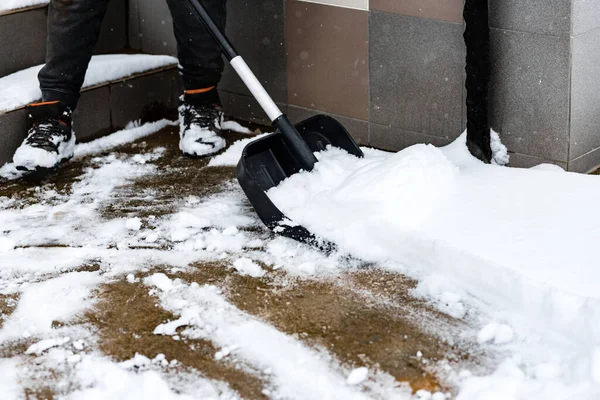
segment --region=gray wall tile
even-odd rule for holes
[[[490,103],[492,128],[499,132],[510,151],[558,161],[567,161],[568,153],[569,129],[570,39],[564,38],[492,29],[491,40],[492,79],[490,86]]]
[[[229,116],[263,125],[271,125],[271,122],[265,114],[257,102],[253,97],[221,90],[219,92],[225,114]],[[282,112],[287,113],[287,104],[276,102]]]
[[[284,27],[285,20],[284,9],[284,0],[228,0],[228,20],[226,32],[232,42],[269,93],[276,102],[287,102],[287,78],[286,69]],[[235,93],[250,95],[243,83],[232,68],[227,65],[220,87],[224,90]]]
[[[462,23],[463,19],[463,0],[370,0],[368,9],[410,16],[448,21],[451,22]]]
[[[541,158],[533,156],[523,154],[515,153],[510,153],[510,161],[508,165],[509,167],[524,168],[530,168],[536,166],[540,164],[553,164],[561,167],[566,170],[567,168],[567,163],[548,160]]]
[[[490,25],[494,28],[552,35],[565,37],[570,35],[571,15],[571,0],[495,0],[489,1],[490,17]]]
[[[0,114],[0,136],[0,166],[12,160],[13,155],[15,151],[19,146],[25,137],[27,129],[27,113],[25,109],[21,109],[19,110],[3,114]]]
[[[600,30],[593,30],[577,37],[572,40],[572,54],[571,109],[570,158],[574,159],[600,146]]]
[[[46,9],[42,8],[0,16],[0,77],[36,65],[44,63],[46,47]]]
[[[128,122],[140,118],[145,110],[154,103],[164,104],[168,107],[173,108],[177,106],[173,100],[173,94],[179,78],[176,69],[169,69],[171,70],[156,73],[132,79],[119,83],[112,84],[110,87],[110,105],[112,125],[113,130],[119,129],[125,126]]]
[[[109,133],[111,130],[111,116],[109,104],[110,102],[110,91],[108,85],[83,92],[79,102],[78,107],[73,116],[73,127],[78,141],[88,141]]]
[[[420,143],[432,144],[436,146],[443,146],[448,144],[453,140],[404,130],[396,127],[386,126],[370,123],[370,146],[386,150],[394,151],[398,151],[407,147]]]
[[[596,0],[573,0],[572,34],[576,36],[597,28],[600,28],[600,2]]]
[[[462,25],[378,12],[371,12],[370,21],[370,76],[371,122],[383,125],[390,125],[411,131],[449,138],[455,138],[461,133],[462,121],[462,97],[464,82],[464,72],[465,54]]]
[[[293,123],[297,123],[316,115],[323,114],[328,115],[334,118],[344,126],[349,133],[359,145],[369,145],[369,123],[366,121],[327,113],[290,105],[288,108],[288,116]]]
[[[599,148],[592,151],[573,160],[569,161],[568,168],[569,171],[583,173],[589,173],[599,168],[600,166],[600,148]]]

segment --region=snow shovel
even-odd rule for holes
[[[305,228],[290,221],[271,201],[265,192],[292,175],[301,171],[312,171],[317,160],[313,153],[324,150],[330,145],[341,148],[353,155],[363,158],[363,153],[344,127],[333,118],[323,115],[319,115],[301,122],[294,126],[286,115],[282,113],[240,55],[236,51],[230,42],[214,23],[202,4],[197,0],[188,0],[202,22],[222,48],[224,54],[272,122],[275,133],[252,142],[245,147],[237,167],[237,180],[262,221],[270,229],[277,233],[318,247],[327,251],[335,249],[334,245],[319,240]]]

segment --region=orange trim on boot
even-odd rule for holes
[[[52,101],[36,103],[29,104],[29,107],[34,107],[38,106],[54,104],[59,103],[59,102],[57,99],[56,101]]]
[[[205,93],[210,91],[216,88],[216,86],[213,86],[211,87],[199,89],[189,90],[184,91],[185,94],[191,94],[189,95]]]

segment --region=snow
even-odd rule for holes
[[[18,374],[18,368],[19,360],[15,359],[0,358],[0,370],[3,374],[0,374],[0,388],[2,388],[2,394],[5,399],[18,399],[22,398],[23,390],[20,384]]]
[[[545,347],[550,346],[560,353],[563,372],[569,363],[578,363],[576,382],[590,382],[591,349],[600,341],[600,292],[596,289],[600,276],[595,249],[600,232],[600,215],[597,210],[600,193],[600,177],[569,173],[552,168],[519,169],[484,164],[467,154],[464,134],[448,147],[438,148],[428,145],[415,145],[397,153],[390,153],[368,150],[364,159],[358,159],[336,148],[317,154],[319,160],[313,172],[296,174],[268,192],[269,197],[292,221],[339,245],[340,249],[364,260],[384,265],[388,264],[422,282],[435,278],[445,280],[451,289],[429,294],[432,301],[459,304],[485,312],[507,323],[489,325],[480,332],[480,343],[491,342],[532,354],[523,363],[500,369],[488,379],[514,377],[515,390],[511,395],[519,396],[534,385],[535,378],[526,370],[544,362]],[[486,390],[469,395],[462,394],[461,399],[482,399]],[[535,352],[525,342],[539,336]],[[558,383],[564,391],[572,383],[566,378]],[[540,393],[551,393],[547,386],[540,386]],[[588,386],[590,397],[600,389]],[[526,337],[516,343],[511,343],[522,334]],[[465,312],[455,308],[457,317]],[[426,294],[428,289],[422,286],[419,291]],[[531,398],[556,398],[536,395]]]
[[[240,397],[225,384],[207,379],[199,375],[193,378],[194,384],[190,387],[179,387],[175,390],[169,382],[152,364],[150,360],[145,357],[137,355],[134,359],[119,364],[97,357],[86,357],[76,365],[75,374],[82,388],[71,393],[62,398],[69,400],[93,400],[116,399],[141,400],[150,399],[173,400],[191,400],[196,399],[219,400],[236,400]]]
[[[265,271],[256,263],[252,260],[244,257],[239,259],[234,262],[233,266],[239,273],[243,275],[247,275],[253,277],[261,277],[265,275]]]
[[[9,251],[15,248],[15,242],[6,237],[0,237],[0,253],[4,253]]]
[[[230,120],[228,121],[223,121],[221,124],[221,129],[235,132],[245,134],[253,134],[254,132],[238,123],[237,121]]]
[[[25,354],[36,354],[38,355],[42,353],[51,348],[63,345],[71,341],[69,337],[63,337],[65,338],[53,339],[46,339],[38,342],[30,346],[25,352]]]
[[[140,154],[110,153],[110,147],[141,137],[171,122],[163,121],[125,131],[76,149],[76,157],[88,157],[80,174],[65,193],[49,185],[31,188],[31,202],[0,196],[0,294],[18,296],[14,312],[1,323],[0,346],[26,342],[29,354],[0,361],[0,384],[7,399],[19,398],[25,383],[41,378],[34,372],[38,365],[65,373],[59,384],[73,389],[64,398],[143,398],[160,394],[161,399],[213,398],[228,399],[239,397],[226,383],[210,380],[195,370],[189,376],[171,366],[178,362],[141,353],[124,363],[116,363],[97,353],[94,332],[72,323],[95,304],[95,291],[106,283],[145,284],[159,307],[175,315],[171,321],[158,321],[153,334],[170,336],[172,340],[205,339],[215,346],[214,358],[253,373],[259,370],[270,398],[393,399],[446,399],[446,394],[421,391],[414,395],[371,363],[353,370],[329,353],[240,310],[228,300],[227,290],[171,277],[199,262],[213,262],[234,274],[262,277],[264,281],[339,277],[340,273],[367,262],[393,273],[407,274],[418,281],[410,295],[425,300],[466,325],[457,343],[469,342],[477,354],[492,354],[479,369],[459,371],[450,366],[448,378],[460,400],[598,398],[600,394],[600,297],[594,289],[599,278],[593,251],[600,224],[596,211],[600,188],[597,177],[571,174],[551,166],[520,170],[482,163],[467,154],[463,137],[446,148],[418,145],[395,154],[366,149],[362,161],[336,149],[317,154],[319,161],[313,174],[298,173],[268,194],[292,220],[339,244],[343,252],[325,255],[289,239],[265,234],[237,184],[228,182],[214,195],[173,199],[172,213],[154,216],[134,210],[115,218],[102,214],[103,205],[117,203],[124,187],[138,178],[148,178],[160,172],[154,162],[164,156],[165,148],[142,150]],[[222,165],[236,165],[244,145],[237,144],[221,155]],[[418,363],[432,362],[431,355],[416,348],[410,357]],[[98,271],[72,270],[93,263]],[[143,198],[159,198],[150,188]]]
[[[200,286],[196,283],[173,282],[173,289],[166,292],[158,292],[162,307],[181,317],[171,323],[170,329],[165,329],[165,324],[159,325],[155,333],[162,334],[166,331],[173,333],[173,326],[187,326],[180,334],[191,339],[208,339],[222,348],[228,348],[228,357],[236,357],[262,370],[268,369],[275,385],[272,394],[272,398],[301,399],[368,399],[365,394],[346,385],[346,380],[339,369],[327,362],[328,357],[305,346],[295,339],[241,311],[227,301],[216,287],[209,285]],[[395,389],[387,393],[388,398],[402,395],[404,400],[411,397],[405,389]]]
[[[496,344],[504,344],[508,343],[512,341],[514,335],[513,331],[511,327],[505,324],[494,323],[490,323],[482,328],[479,332],[477,336],[477,341],[481,344],[486,343],[492,341]]]
[[[49,3],[49,0],[2,0],[2,3],[0,3],[0,12],[8,11],[13,10],[29,7],[31,6],[44,5]]]
[[[105,151],[120,145],[126,144],[148,136],[168,126],[174,126],[178,123],[164,119],[158,121],[149,123],[139,126],[134,125],[107,136],[105,136],[90,142],[78,144],[75,148],[75,158],[80,158]]]
[[[113,55],[101,55],[93,56],[88,68],[83,86],[84,89],[100,84],[125,78],[135,74],[177,64],[177,59],[167,56],[137,54],[117,54]],[[41,93],[37,76],[43,65],[38,65],[0,78],[0,112],[11,111],[41,99]]]
[[[142,223],[141,219],[138,217],[134,217],[136,218],[131,218],[126,221],[126,225],[127,229],[135,231],[139,231],[141,229]]]
[[[79,313],[94,304],[90,301],[91,290],[100,282],[98,273],[94,272],[66,273],[56,278],[47,280],[43,282],[31,284],[22,290],[21,297],[15,310],[5,322],[0,330],[0,342],[22,338],[37,337],[53,333],[52,325],[54,321],[67,322]],[[3,270],[8,266],[4,263]]]
[[[118,203],[123,190],[136,179],[151,177],[159,172],[154,162],[163,157],[166,149],[140,149],[140,155],[110,151],[110,147],[146,134],[161,125],[150,124],[143,126],[132,125],[130,130],[77,148],[79,158],[87,157],[80,173],[64,191],[50,184],[28,188],[27,199],[0,197],[0,220],[2,243],[0,255],[0,295],[16,296],[14,312],[3,320],[0,330],[0,347],[24,343],[28,352],[14,357],[15,363],[0,361],[0,368],[17,368],[13,371],[0,370],[0,384],[7,388],[23,388],[44,381],[43,371],[56,371],[57,386],[71,390],[61,398],[76,399],[113,398],[144,398],[158,392],[162,399],[208,398],[231,399],[240,397],[224,383],[209,380],[193,369],[190,377],[170,366],[178,363],[174,360],[155,359],[148,363],[143,351],[130,362],[122,364],[112,362],[96,352],[98,340],[90,328],[77,322],[88,312],[93,312],[97,297],[104,284],[119,281],[129,284],[146,283],[160,300],[156,306],[170,309],[178,317],[155,327],[156,335],[168,335],[177,340],[194,337],[213,325],[217,330],[205,333],[218,350],[214,357],[250,366],[247,372],[270,371],[265,378],[271,398],[321,398],[329,393],[331,398],[371,398],[370,392],[378,398],[410,399],[410,389],[397,383],[394,378],[382,372],[374,373],[368,381],[351,388],[345,382],[350,371],[339,365],[332,355],[306,346],[302,342],[235,308],[212,287],[196,287],[168,277],[166,271],[148,274],[150,270],[167,266],[170,273],[188,269],[191,263],[217,261],[233,273],[267,277],[272,269],[284,270],[292,276],[321,276],[338,272],[341,268],[338,256],[327,256],[285,238],[273,238],[259,228],[259,222],[238,186],[228,181],[219,193],[202,198],[191,196],[173,201],[174,212],[156,217],[132,211],[126,216],[112,217],[101,212],[106,205]],[[3,393],[8,400],[19,397],[6,388]],[[148,199],[158,194],[150,191],[138,195]],[[281,354],[290,351],[291,357],[283,360]],[[94,266],[91,273],[81,266]]]
[[[360,367],[352,370],[346,379],[346,383],[353,386],[357,385],[365,381],[368,377],[368,368],[364,367]]]
[[[508,164],[510,160],[510,156],[509,156],[507,147],[502,143],[499,134],[492,129],[490,132],[491,139],[490,143],[492,152],[492,164],[497,165],[503,166]]]
[[[262,134],[250,138],[239,140],[234,143],[229,147],[222,153],[212,158],[209,162],[209,166],[236,166],[240,159],[243,150],[246,145],[252,142],[268,135],[269,134]]]

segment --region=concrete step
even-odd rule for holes
[[[0,77],[36,65],[44,63],[46,50],[47,12],[47,5],[40,5],[16,10],[8,10],[0,11]],[[117,52],[121,51],[128,47],[127,20],[127,0],[110,0],[108,11],[104,20],[99,40],[93,54]]]
[[[164,62],[164,56],[145,56],[161,60],[153,63],[150,69],[141,67],[133,74],[125,73],[117,77],[113,74],[111,79],[89,86],[82,91],[82,96],[74,117],[74,128],[78,141],[87,141],[123,128],[128,122],[141,118],[149,109],[170,110],[175,109],[178,103],[178,97],[182,90],[175,59],[171,59],[169,63]],[[0,111],[0,165],[10,161],[15,150],[20,145],[26,134],[27,115],[25,106],[27,102],[22,98],[20,102],[16,102],[11,110]],[[31,78],[23,82],[24,88],[37,85],[34,73]],[[3,85],[0,77],[0,101],[8,85]],[[28,101],[35,101],[39,99],[32,98]],[[95,69],[90,66],[90,72]],[[123,55],[124,58],[132,55]]]

